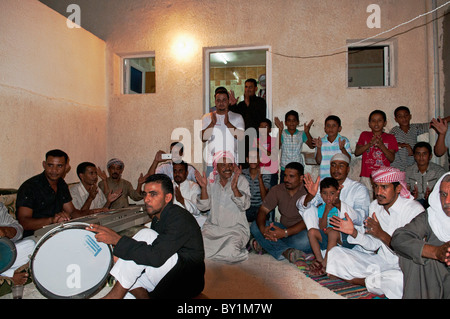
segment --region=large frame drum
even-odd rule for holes
[[[111,268],[113,264],[113,256],[111,246],[97,241],[94,233],[85,229],[90,225],[86,223],[69,222],[54,228],[40,238],[36,245],[30,261],[30,266],[34,282],[37,288],[44,296],[54,299],[82,299],[89,298],[102,289],[107,280]]]

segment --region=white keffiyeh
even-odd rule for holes
[[[433,190],[429,196],[429,199],[428,199],[430,206],[427,210],[428,214],[428,221],[430,226],[434,233],[442,242],[446,242],[450,241],[450,218],[444,212],[441,205],[440,196],[440,185],[445,176],[450,175],[450,171],[441,177],[435,185]]]

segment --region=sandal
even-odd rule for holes
[[[250,241],[250,246],[258,255],[262,255],[264,252],[263,248],[261,246],[255,238],[252,238]]]
[[[286,256],[290,263],[296,263],[301,257],[304,261],[305,253],[297,249],[293,248],[290,248],[286,250],[285,258]]]

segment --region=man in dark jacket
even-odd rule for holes
[[[200,228],[194,217],[188,211],[177,205],[173,204],[173,184],[168,176],[161,174],[156,174],[149,177],[145,184],[143,192],[146,210],[152,218],[151,228],[141,230],[132,238],[121,236],[110,229],[99,225],[91,225],[91,230],[97,233],[95,237],[99,241],[114,246],[113,254],[119,258],[111,272],[117,281],[113,288],[104,298],[109,299],[120,299],[132,295],[136,298],[161,298],[168,299],[191,298],[200,294],[204,287],[204,275],[205,271],[203,239]]]

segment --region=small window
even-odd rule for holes
[[[392,85],[391,70],[391,49],[389,45],[380,45],[378,46],[372,46],[348,47],[348,87],[388,87]]]
[[[156,92],[155,71],[155,56],[147,56],[145,57],[137,57],[123,58],[123,94],[141,94],[154,93]]]

